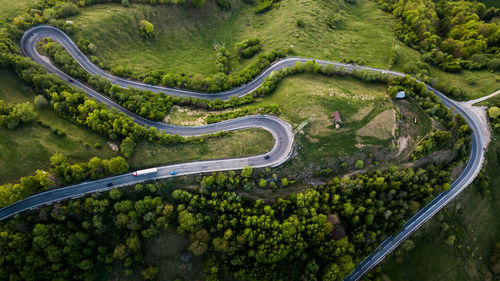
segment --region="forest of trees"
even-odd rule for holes
[[[341,280],[388,235],[396,233],[407,218],[414,214],[437,194],[450,188],[450,170],[455,164],[414,169],[401,169],[397,168],[344,178],[333,178],[328,184],[282,198],[269,205],[260,200],[252,201],[226,190],[230,185],[233,190],[237,177],[236,189],[242,188],[246,178],[256,180],[251,171],[218,173],[198,191],[164,188],[157,184],[137,185],[131,192],[117,190],[59,203],[0,222],[0,279],[19,280],[94,280],[100,269],[112,270],[113,263],[123,263],[127,273],[142,272],[143,277],[150,277],[147,273],[156,273],[155,265],[144,262],[144,239],[155,236],[169,225],[177,227],[179,232],[189,234],[191,241],[189,249],[194,255],[203,255],[206,280],[223,280],[224,276],[231,276],[239,280]]]
[[[60,154],[54,154],[50,159],[51,166],[49,170],[37,170],[35,175],[31,176],[22,177],[18,183],[14,184],[8,183],[0,186],[0,207],[6,206],[25,198],[26,197],[33,194],[73,183],[81,182],[90,179],[94,180],[104,176],[122,174],[126,172],[129,168],[124,158],[120,157],[116,157],[108,160],[103,160],[97,157],[90,159],[88,163],[79,163],[72,164],[67,161],[66,157]]]
[[[422,52],[424,60],[440,67],[446,71],[457,72],[463,69],[487,69],[500,71],[500,23],[488,23],[492,18],[500,15],[500,9],[492,7],[488,8],[482,3],[469,1],[456,1],[442,0],[438,1],[426,0],[379,0],[383,9],[391,13],[400,20],[395,31],[397,36],[407,45]]]

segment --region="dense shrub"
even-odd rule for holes
[[[223,10],[227,10],[231,9],[231,5],[232,5],[230,1],[228,0],[215,0],[216,3],[218,7],[219,7]]]
[[[442,131],[436,130],[438,131],[431,132],[415,149],[415,150],[410,157],[413,161],[419,159],[427,154],[437,150],[441,147],[445,145],[447,141],[451,138],[451,133],[448,131]]]
[[[270,104],[268,105],[264,105],[260,107],[256,106],[234,111],[226,112],[215,114],[211,114],[207,116],[206,121],[209,124],[216,123],[222,121],[236,118],[256,114],[270,114],[275,115],[280,113],[281,109],[278,105],[274,104]]]
[[[153,24],[146,20],[141,20],[140,23],[140,32],[141,36],[148,38],[153,36],[154,34],[154,28]]]
[[[257,5],[254,10],[255,12],[255,13],[259,14],[264,13],[271,9],[272,9],[274,1],[275,0],[257,0]]]
[[[24,103],[20,103],[10,106],[4,101],[0,99],[0,126],[5,126],[9,129],[12,130],[18,127],[19,124],[24,123],[28,123],[37,118],[38,114],[34,109],[33,104],[28,102]]]
[[[240,57],[245,58],[249,58],[261,51],[261,40],[257,38],[253,38],[239,43],[235,45],[236,51],[236,52]]]
[[[218,45],[215,47],[216,51],[216,63],[215,61],[217,71],[223,73],[228,74],[230,70],[229,57],[226,50],[224,46],[220,46]],[[224,83],[215,83],[220,87],[224,86],[225,81],[222,82]],[[215,79],[215,76],[212,78]]]

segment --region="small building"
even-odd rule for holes
[[[399,91],[398,93],[397,91],[396,98],[397,99],[404,99],[405,97],[406,96],[404,91]]]
[[[342,123],[341,115],[340,115],[339,111],[334,111],[332,115],[334,123],[337,124]]]

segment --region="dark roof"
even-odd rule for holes
[[[341,121],[341,117],[339,111],[335,111],[333,114],[334,121]]]

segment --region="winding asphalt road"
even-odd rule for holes
[[[184,175],[215,171],[240,169],[246,166],[259,167],[278,166],[289,158],[293,148],[293,133],[290,124],[271,116],[251,116],[200,127],[181,127],[147,120],[127,110],[78,81],[74,80],[51,64],[47,58],[40,55],[36,50],[36,43],[43,38],[50,38],[60,43],[89,73],[107,78],[112,83],[126,88],[131,87],[169,95],[226,100],[234,96],[242,96],[250,93],[259,87],[265,79],[274,71],[295,65],[297,61],[304,62],[311,59],[301,58],[286,58],[275,63],[249,83],[229,91],[212,94],[207,94],[148,85],[113,76],[94,65],[76,46],[66,34],[55,27],[43,25],[32,28],[25,33],[21,41],[22,52],[45,67],[49,72],[54,73],[72,84],[84,90],[88,95],[109,106],[117,109],[131,117],[140,125],[153,126],[168,133],[186,136],[193,136],[227,130],[235,130],[253,127],[263,128],[271,132],[276,141],[273,148],[268,154],[270,159],[264,159],[263,155],[241,158],[195,162],[159,167],[158,175],[154,177],[149,176],[135,177],[130,173],[100,180],[78,184],[37,194],[4,208],[0,209],[0,221],[22,211],[66,199],[79,197],[92,192],[99,192],[113,188],[133,184],[147,180],[171,177],[170,172],[177,171],[177,175]],[[481,116],[469,108],[448,98],[428,85],[427,88],[439,97],[447,107],[464,116],[472,130],[473,128],[471,154],[465,169],[453,183],[448,191],[442,193],[405,223],[402,230],[397,235],[387,238],[372,255],[368,256],[345,280],[350,281],[358,280],[423,224],[454,198],[473,181],[481,169],[484,159],[484,149],[489,141],[488,127],[481,122]],[[345,68],[348,72],[357,69],[376,71],[393,76],[404,76],[403,73],[367,67],[320,60],[315,60],[321,65],[332,65]],[[113,183],[113,187],[108,187],[108,183]]]

